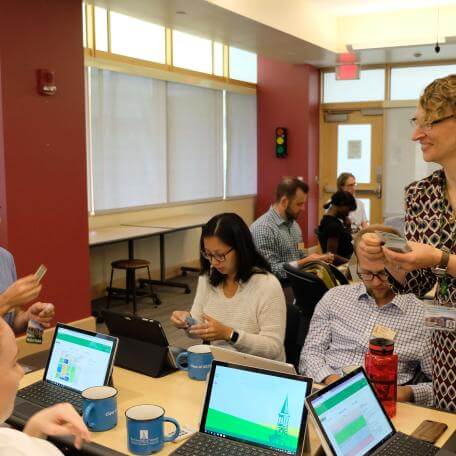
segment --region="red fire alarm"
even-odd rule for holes
[[[39,94],[48,96],[56,94],[57,88],[55,82],[55,75],[54,71],[49,70],[45,69],[38,69],[37,72],[37,89]]]

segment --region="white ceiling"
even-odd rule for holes
[[[437,7],[443,5],[452,5],[456,4],[456,0],[306,0],[307,2],[324,9],[330,13],[338,16],[342,16],[399,10],[426,7]]]
[[[216,40],[272,58],[296,64],[308,63],[318,67],[334,66],[336,59],[336,54],[321,47],[309,43],[301,39],[202,0],[94,0],[95,4],[126,14],[183,31]],[[360,52],[362,64],[392,63],[416,61],[454,59],[456,55],[456,44],[442,44],[440,54],[434,53],[434,45],[401,47],[365,50]],[[396,5],[423,3],[429,4],[456,3],[456,0],[308,0],[302,0],[337,10],[341,8],[346,12],[350,8],[379,7],[383,4],[392,8]],[[420,53],[421,57],[414,57],[415,53]],[[175,14],[179,11],[186,14]]]

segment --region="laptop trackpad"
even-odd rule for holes
[[[23,418],[27,419],[37,412],[43,410],[43,408],[38,405],[32,403],[27,401],[21,400],[18,398],[15,405],[14,410],[14,415]]]

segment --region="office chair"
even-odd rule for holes
[[[315,307],[319,301],[328,290],[334,286],[348,284],[348,280],[335,266],[319,261],[315,261],[307,264],[300,269],[285,263],[284,268],[288,280],[293,290],[295,299],[294,304],[300,311],[301,315],[299,333],[299,339],[304,341],[308,331]],[[317,270],[325,271],[325,281],[320,278],[315,272],[310,272]]]
[[[300,355],[304,341],[302,327],[303,320],[301,310],[293,304],[287,304],[286,325],[285,339],[284,343],[286,358],[286,362],[294,365],[297,370],[299,363]]]

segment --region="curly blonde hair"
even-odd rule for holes
[[[440,118],[451,113],[456,115],[456,73],[442,78],[436,79],[425,88],[424,91],[419,100],[419,106],[425,111],[425,122],[429,122]]]

